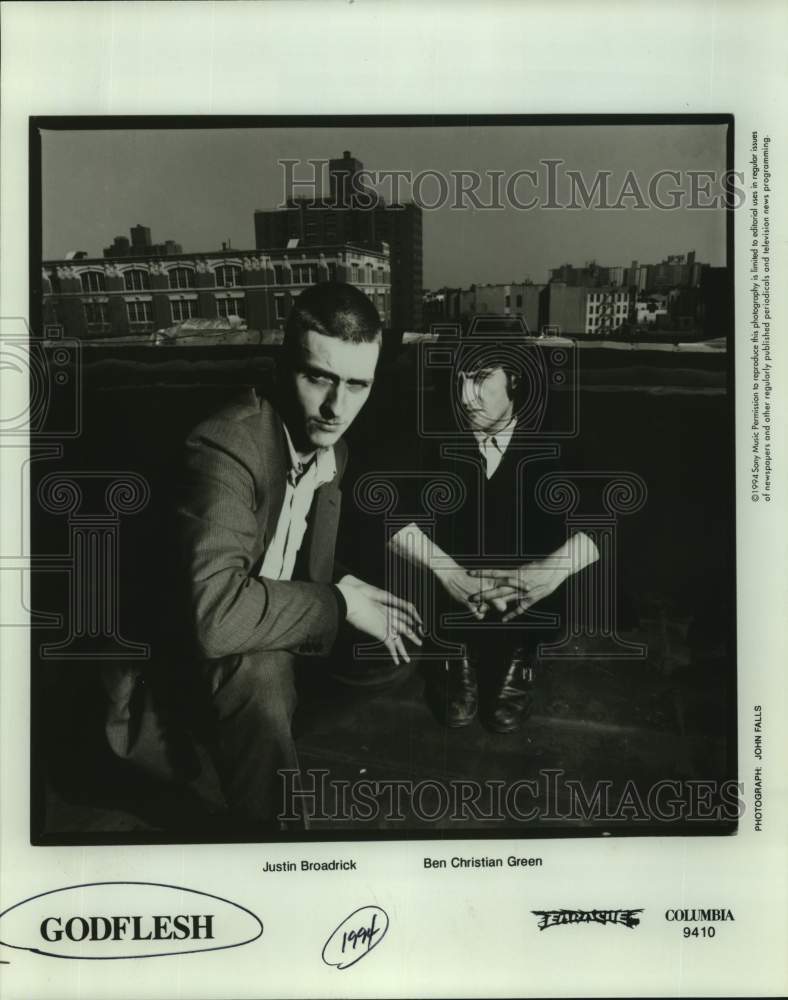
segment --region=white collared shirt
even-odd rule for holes
[[[284,427],[290,461],[284,499],[274,535],[266,550],[259,575],[274,580],[291,580],[298,553],[302,545],[307,526],[307,520],[316,490],[322,485],[332,480],[336,474],[336,461],[333,447],[319,449],[302,459],[295,450],[289,431]]]
[[[490,479],[499,466],[513,435],[516,424],[516,416],[511,421],[503,428],[491,434],[485,434],[479,431],[474,432],[480,452],[485,462],[485,478]]]

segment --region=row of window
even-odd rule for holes
[[[289,280],[284,265],[274,265],[276,284],[315,284],[319,279],[318,264],[296,264],[291,266],[291,276]],[[123,272],[124,287],[126,291],[146,291],[151,289],[150,275],[147,270],[135,268]],[[240,287],[242,269],[236,265],[221,265],[214,270],[216,287]],[[169,270],[168,275],[170,289],[189,289],[195,287],[195,269],[186,267],[179,267]],[[82,291],[89,293],[106,292],[106,277],[103,271],[85,271],[81,276]],[[384,272],[375,270],[372,265],[362,266],[353,264],[352,269],[352,282],[357,283],[384,283]],[[336,264],[328,261],[327,268],[329,281],[336,281]]]
[[[127,319],[131,325],[153,323],[153,310],[151,301],[126,302]],[[234,316],[246,318],[246,304],[243,298],[216,299],[216,316],[221,319]],[[199,317],[198,303],[195,299],[170,301],[172,323]],[[88,302],[84,304],[86,322],[89,327],[109,325],[107,303],[95,302]],[[286,316],[285,294],[275,294],[274,299],[274,311],[276,320],[284,320]],[[379,293],[375,297],[377,309],[382,312],[385,307],[385,296]]]
[[[620,315],[616,317],[607,317],[609,318],[602,317],[592,318],[588,320],[587,325],[588,329],[592,329],[603,328],[608,323],[612,323],[615,325],[622,325],[623,319]]]
[[[588,302],[602,302],[610,299],[610,293],[598,292],[600,293],[588,293]],[[616,301],[628,300],[628,296],[617,295],[616,297]]]
[[[614,311],[617,313],[629,313],[629,305],[626,303],[622,303],[618,302],[614,306],[606,305],[590,305],[588,309],[589,315],[593,315],[596,313],[601,313],[604,311]]]
[[[126,314],[129,325],[148,324],[153,322],[152,302],[147,301],[126,303]],[[172,322],[181,322],[198,316],[197,300],[179,300],[170,302]],[[84,303],[85,316],[88,327],[109,325],[107,306],[105,303]],[[234,315],[245,319],[245,300],[235,299],[219,299],[216,303],[216,316],[223,319]]]
[[[146,291],[151,289],[150,275],[147,270],[134,268],[123,272],[124,287],[126,291]],[[171,269],[168,273],[170,289],[189,289],[195,287],[195,269],[183,267]],[[233,265],[224,265],[215,269],[216,285],[222,287],[236,287],[241,284],[241,268]],[[106,292],[106,277],[103,271],[85,271],[81,276],[81,284],[84,292]]]

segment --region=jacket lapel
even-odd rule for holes
[[[274,535],[285,496],[288,459],[284,429],[281,419],[268,401],[264,399],[261,404],[260,421],[261,419],[260,442],[264,463],[261,473],[261,480],[258,484],[258,495],[262,501],[260,512],[262,516],[260,546],[262,552]]]
[[[309,522],[303,545],[305,555],[308,578],[316,582],[330,582],[332,578],[336,538],[340,513],[341,493],[333,481],[319,488],[315,494],[309,518]]]

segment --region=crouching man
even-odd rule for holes
[[[344,621],[387,646],[394,661],[409,660],[406,641],[420,645],[420,618],[411,604],[334,568],[334,551],[341,504],[340,482],[348,457],[343,437],[369,396],[381,350],[381,323],[375,307],[363,293],[349,284],[325,283],[308,288],[297,298],[287,323],[274,392],[264,399],[254,389],[195,428],[187,439],[183,495],[177,514],[189,593],[189,614],[201,660],[200,671],[210,699],[212,737],[210,745],[228,804],[238,818],[261,829],[273,829],[282,810],[280,770],[299,768],[290,725],[296,705],[293,668],[295,657],[328,655]]]

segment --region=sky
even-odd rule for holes
[[[491,172],[500,172],[504,184],[520,170],[536,170],[536,184],[526,177],[517,181],[516,195],[524,202],[535,196],[547,199],[547,168],[540,161],[557,159],[558,201],[569,201],[568,170],[580,171],[587,189],[592,189],[595,171],[609,171],[609,202],[616,203],[630,170],[647,202],[650,179],[659,171],[681,170],[681,181],[665,177],[658,189],[666,202],[673,187],[688,190],[687,170],[714,171],[720,176],[725,168],[725,126],[721,125],[568,125],[226,129],[43,130],[42,135],[42,218],[44,259],[60,259],[70,250],[85,250],[93,257],[137,223],[150,227],[154,243],[172,238],[190,252],[218,250],[226,240],[236,249],[254,249],[253,210],[276,208],[285,195],[283,159],[298,160],[297,177],[309,176],[307,160],[339,157],[346,148],[370,170],[436,171],[445,176],[460,170],[477,171],[483,179],[477,195],[485,204],[491,200]],[[721,267],[725,262],[725,209],[636,208],[631,197],[622,209],[491,209],[443,207],[423,212],[424,288],[490,282],[546,281],[550,267],[593,260],[604,265],[657,262],[668,255],[695,250],[697,260]],[[436,200],[438,183],[425,174],[421,190],[425,202]],[[403,183],[405,201],[412,191]]]

